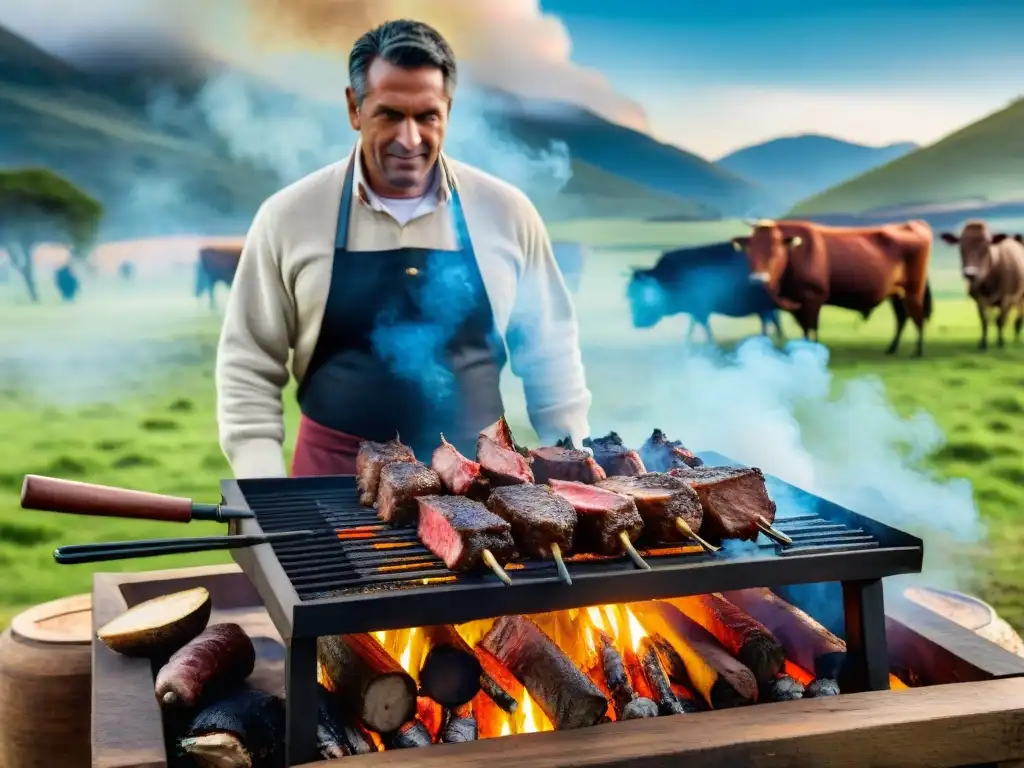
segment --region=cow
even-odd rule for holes
[[[241,257],[241,247],[208,247],[200,250],[196,266],[196,279],[194,292],[195,298],[200,298],[205,292],[208,296],[209,305],[211,310],[216,308],[215,299],[215,290],[217,283],[223,283],[230,288]]]
[[[743,317],[754,314],[761,320],[763,334],[768,335],[770,325],[774,327],[777,338],[782,341],[782,332],[777,308],[763,286],[748,282],[748,261],[729,241],[691,248],[680,249],[664,253],[652,269],[633,269],[627,292],[634,328],[651,328],[663,318],[677,314],[687,314],[693,319],[687,335],[687,342],[691,341],[696,325],[702,327],[708,340],[713,341],[709,323],[710,314],[718,314],[733,317]]]
[[[942,240],[951,245],[959,245],[963,277],[967,280],[968,294],[976,304],[981,324],[980,350],[987,349],[990,310],[996,310],[997,346],[1004,347],[1004,328],[1011,310],[1016,310],[1014,325],[1014,340],[1019,343],[1024,322],[1024,237],[991,232],[987,225],[980,221],[969,221],[964,226],[959,236],[949,232],[941,233]]]
[[[54,272],[54,282],[63,302],[69,303],[74,301],[80,289],[80,282],[69,264],[65,264]]]
[[[852,228],[833,228],[802,221],[764,221],[755,223],[750,236],[732,238],[736,249],[745,253],[749,266],[749,279],[765,287],[778,306],[792,313],[802,328],[805,339],[819,340],[818,327],[821,308],[827,305],[858,311],[865,319],[888,297],[896,315],[896,331],[886,353],[895,354],[909,315],[918,330],[915,356],[923,356],[924,326],[932,313],[932,296],[927,277],[932,247],[932,231],[926,222],[916,220],[874,227]]]

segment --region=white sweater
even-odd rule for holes
[[[230,294],[217,354],[216,380],[220,442],[236,477],[271,477],[287,475],[283,459],[284,425],[281,393],[292,375],[301,383],[318,338],[330,282],[336,221],[349,158],[314,172],[270,197],[259,209],[250,228]],[[551,243],[538,211],[521,191],[483,172],[445,157],[445,164],[460,195],[465,218],[498,331],[506,341],[512,372],[523,380],[529,418],[542,443],[551,444],[569,434],[577,445],[589,434],[588,415],[591,400],[582,365],[575,310],[553,256]],[[348,248],[357,252],[416,247],[451,250],[457,246],[451,222],[449,178],[443,173],[436,205],[429,206],[402,227],[367,189],[359,165],[355,168]]]

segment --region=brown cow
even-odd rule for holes
[[[792,313],[803,329],[805,338],[817,340],[820,309],[826,305],[854,310],[866,317],[887,297],[896,313],[896,331],[886,353],[895,354],[909,314],[919,332],[915,355],[923,355],[924,323],[931,316],[932,298],[927,276],[932,244],[932,231],[925,221],[913,221],[866,228],[833,228],[802,221],[761,221],[755,225],[751,236],[733,238],[734,247],[747,253],[752,280],[762,282],[779,307]]]
[[[215,290],[217,283],[221,282],[230,288],[241,257],[242,247],[207,247],[200,250],[196,268],[195,296],[198,298],[207,293],[211,310],[215,308]]]
[[[1011,310],[1015,308],[1014,339],[1019,342],[1024,324],[1024,238],[1020,235],[1013,236],[1001,233],[992,234],[984,222],[972,221],[965,224],[960,236],[947,232],[940,236],[947,244],[959,244],[963,276],[968,282],[968,294],[976,303],[983,332],[978,347],[984,350],[988,344],[988,327],[990,310],[997,309],[996,323],[999,348],[1004,346],[1004,328]]]

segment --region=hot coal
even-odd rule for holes
[[[456,448],[446,441],[442,434],[441,445],[434,450],[431,460],[431,469],[436,472],[445,488],[452,494],[466,496],[483,501],[489,492],[489,483],[483,475],[480,464],[462,455]]]
[[[394,526],[406,526],[415,522],[418,510],[416,502],[417,497],[443,493],[441,479],[435,471],[418,461],[409,462],[403,461],[386,464],[381,471],[377,499],[375,506],[379,518]]]
[[[636,540],[642,533],[644,524],[633,499],[596,486],[575,482],[552,480],[550,484],[553,491],[570,503],[576,512],[577,520],[574,550],[578,552],[592,552],[604,555],[616,555],[622,552],[621,533],[625,532],[631,542]]]
[[[547,558],[551,556],[552,544],[557,544],[564,554],[571,550],[577,522],[577,514],[570,503],[546,486],[524,484],[496,488],[491,491],[486,508],[510,524],[513,537],[520,551],[530,557]]]
[[[701,535],[712,541],[728,539],[755,540],[760,532],[756,519],[761,516],[770,524],[775,520],[776,504],[769,497],[764,476],[758,468],[702,467],[676,470],[672,474],[694,488],[699,498],[705,515]]]
[[[626,446],[619,435],[615,432],[611,432],[604,437],[595,439],[584,439],[583,446],[591,449],[595,460],[608,476],[636,476],[648,472],[638,452]]]
[[[599,487],[632,498],[644,523],[643,539],[653,542],[678,542],[685,538],[679,531],[675,522],[677,518],[683,519],[694,532],[699,531],[703,517],[703,512],[698,494],[685,482],[668,474],[647,473],[636,477],[610,477],[595,484]]]
[[[649,472],[667,472],[672,469],[686,467],[698,467],[703,465],[703,461],[683,446],[682,442],[669,440],[663,431],[659,429],[655,429],[650,437],[640,449],[640,457]]]
[[[830,696],[836,696],[840,694],[840,689],[838,684],[835,680],[827,678],[819,678],[814,680],[811,684],[807,686],[804,695],[805,698],[818,698]]]
[[[365,441],[360,444],[356,460],[356,482],[360,493],[359,502],[363,507],[373,507],[377,497],[381,471],[388,464],[394,462],[414,462],[416,458],[412,450],[396,438],[386,442]]]
[[[767,702],[777,702],[801,699],[805,693],[805,686],[801,683],[788,675],[782,675],[762,687],[759,696],[759,700]]]
[[[459,496],[428,496],[418,498],[419,514],[418,535],[423,544],[452,570],[463,571],[475,569],[481,565],[484,550],[489,550],[499,564],[504,564],[516,557],[516,546],[512,537],[510,524],[487,509],[482,503]]]
[[[544,447],[530,451],[531,466],[537,483],[547,483],[553,480],[573,481],[590,484],[605,478],[606,474],[591,455],[584,451],[575,449],[570,446],[557,446],[555,447]]]

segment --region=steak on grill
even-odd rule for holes
[[[443,493],[441,479],[435,471],[418,461],[410,462],[401,461],[387,464],[381,469],[377,500],[375,506],[379,518],[394,526],[405,526],[415,522],[418,510],[416,502],[416,497]]]
[[[479,434],[487,437],[503,448],[514,451],[518,448],[515,442],[509,426],[503,415],[499,420],[482,430]]]
[[[656,428],[650,437],[640,449],[640,455],[649,472],[667,472],[672,469],[686,467],[698,467],[704,464],[702,460],[684,447],[680,441],[670,441],[662,430]]]
[[[413,451],[396,438],[386,442],[363,441],[359,447],[356,460],[356,482],[360,493],[359,502],[363,507],[373,507],[377,496],[381,471],[385,465],[394,462],[412,462],[416,460]]]
[[[450,570],[465,571],[475,569],[481,565],[484,550],[489,550],[499,564],[503,565],[516,557],[516,548],[509,523],[488,510],[482,503],[459,496],[426,496],[417,498],[419,510],[418,536],[425,547],[441,559]]]
[[[770,524],[775,520],[776,504],[769,496],[763,472],[758,468],[701,467],[674,470],[673,476],[689,485],[698,495],[704,514],[704,523],[701,534],[713,541],[731,538],[753,540],[758,536],[757,516],[762,516]]]
[[[589,437],[583,441],[584,447],[590,448],[593,452],[595,460],[608,476],[635,476],[644,474],[647,470],[638,452],[626,446],[619,435],[613,431],[604,437],[591,440]]]
[[[570,503],[547,487],[529,484],[493,488],[487,502],[487,509],[510,524],[512,535],[520,552],[532,557],[547,558],[551,556],[552,544],[557,544],[566,555],[571,550],[577,522],[577,514]]]
[[[533,474],[537,483],[546,483],[552,480],[574,481],[591,484],[605,478],[606,474],[591,455],[584,451],[573,448],[569,446],[543,447],[529,451]]]
[[[595,486],[575,482],[552,480],[550,484],[553,491],[571,504],[577,515],[577,520],[574,550],[578,552],[592,552],[603,555],[621,555],[623,548],[620,535],[624,531],[631,542],[636,540],[643,532],[644,524],[633,499]]]
[[[702,522],[703,512],[700,500],[696,492],[684,481],[671,475],[658,473],[646,473],[635,477],[610,477],[597,483],[598,487],[632,498],[644,523],[644,539],[650,542],[676,542],[686,538],[679,531],[674,521],[681,517],[694,532],[698,532]]]
[[[488,480],[483,476],[480,464],[464,456],[441,435],[441,445],[434,450],[431,461],[431,468],[437,473],[446,489],[452,494],[485,500],[489,491]]]
[[[503,447],[485,434],[481,433],[478,438],[477,445],[477,459],[485,476],[492,486],[503,486],[534,482],[534,476],[528,460],[516,450]]]

